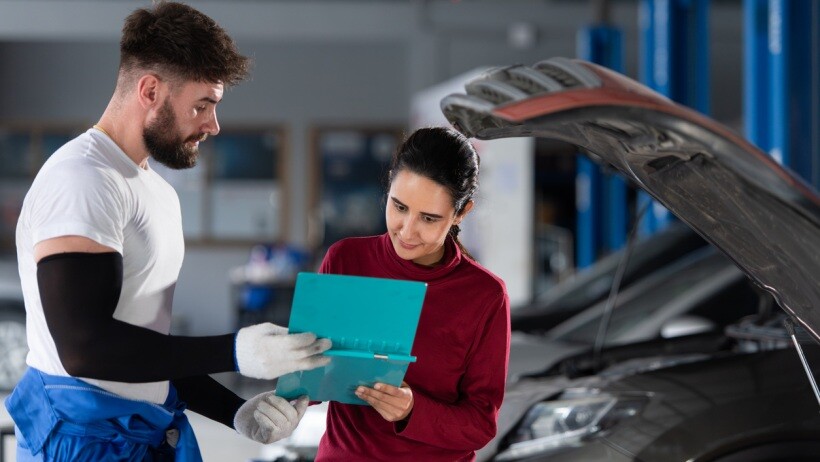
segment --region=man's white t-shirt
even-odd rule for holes
[[[43,240],[70,235],[86,237],[119,252],[123,258],[123,287],[113,318],[165,334],[170,332],[173,293],[183,259],[184,247],[179,200],[175,190],[151,168],[140,168],[107,136],[99,130],[90,129],[56,151],[42,167],[25,198],[16,231],[17,256],[27,314],[28,365],[52,375],[67,376],[46,323],[39,294],[36,263],[33,254],[34,246]],[[145,383],[125,383],[82,378],[88,382],[125,397],[159,403],[165,402],[169,388],[168,381]]]

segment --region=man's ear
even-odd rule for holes
[[[145,74],[137,81],[137,94],[140,104],[143,108],[147,109],[156,104],[160,101],[160,89],[162,81],[155,74]]]

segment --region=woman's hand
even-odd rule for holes
[[[408,417],[412,410],[414,403],[412,391],[406,382],[402,382],[401,388],[382,383],[376,383],[373,388],[361,386],[357,388],[356,393],[357,397],[367,402],[386,420],[392,422],[400,421]]]

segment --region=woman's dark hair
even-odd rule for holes
[[[398,147],[391,162],[388,187],[399,172],[406,170],[429,179],[447,189],[451,196],[456,215],[460,215],[477,190],[480,160],[474,148],[465,136],[452,129],[441,127],[431,127],[416,130]],[[450,233],[463,253],[472,258],[458,239],[460,229],[458,225],[452,225]]]
[[[125,19],[120,45],[120,71],[127,73],[135,69],[149,69],[167,78],[174,80],[205,82],[220,82],[227,86],[235,85],[248,76],[250,60],[239,53],[231,37],[210,17],[185,4],[161,1],[149,9],[137,9]]]

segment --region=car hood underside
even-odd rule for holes
[[[531,67],[517,66],[495,69],[467,84],[467,94],[452,94],[441,101],[442,110],[452,124],[466,135],[483,139],[530,136],[548,138],[568,142],[582,148],[593,159],[612,166],[725,253],[749,276],[773,295],[781,307],[797,319],[816,339],[820,340],[820,283],[820,200],[816,191],[750,143],[721,124],[680,105],[617,73],[585,61],[554,58]]]

